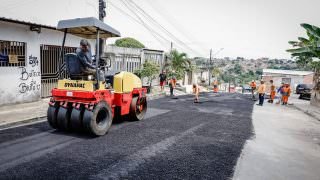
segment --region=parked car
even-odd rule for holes
[[[245,94],[251,94],[252,89],[251,88],[249,85],[243,85],[242,88],[242,93]]]
[[[312,84],[298,84],[297,88],[296,89],[296,93],[300,95],[299,98],[300,99],[309,99],[311,98],[311,94],[313,86]]]
[[[296,94],[302,94],[300,93],[306,89],[308,89],[311,88],[309,87],[313,85],[309,84],[298,84],[296,88]]]

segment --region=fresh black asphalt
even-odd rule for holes
[[[102,137],[94,138],[86,135],[54,131],[45,122],[33,125],[0,131],[0,179],[113,179],[227,179],[232,178],[235,165],[246,140],[253,135],[251,115],[253,108],[253,102],[246,96],[238,94],[217,94],[207,93],[200,96],[201,103],[194,105],[192,96],[180,96],[176,98],[168,97],[149,101],[149,113],[145,120],[137,122],[114,123],[108,134]]]

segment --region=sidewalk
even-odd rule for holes
[[[233,179],[238,180],[246,179],[247,180],[258,180],[282,179],[299,180],[303,179],[314,180],[319,180],[320,174],[319,168],[320,166],[320,132],[320,122],[315,119],[296,109],[289,106],[282,106],[266,103],[263,107],[257,106],[255,104],[252,116],[253,128],[255,136],[251,139],[247,141],[238,160]]]
[[[48,106],[49,98],[48,98],[35,102],[9,105],[0,107],[0,129],[5,128],[9,126],[14,126],[22,123],[26,123],[36,121],[40,119],[41,118],[46,116]]]
[[[48,106],[49,98],[48,98],[35,102],[9,105],[0,107],[0,129],[4,129],[9,127],[16,126],[23,124],[30,123],[38,121],[43,121],[42,117],[43,118],[47,116],[47,110]],[[156,99],[171,94],[169,93],[169,89],[170,88],[166,87],[164,92],[161,92],[160,87],[158,86],[154,86],[151,93],[147,95],[148,100]],[[187,94],[183,92],[178,90],[175,90],[175,96],[184,95]]]
[[[320,121],[320,108],[318,107],[312,106],[310,105],[310,101],[297,98],[300,96],[295,94],[294,94],[290,97],[289,102],[291,105],[291,102],[293,106],[292,107],[303,112],[308,115],[311,116],[316,119]]]

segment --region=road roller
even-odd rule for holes
[[[96,136],[101,136],[106,134],[110,128],[114,119],[124,119],[121,117],[134,121],[138,121],[143,119],[147,110],[146,88],[143,88],[141,80],[135,75],[129,72],[119,72],[113,75],[109,75],[107,79],[103,78],[111,65],[111,59],[108,66],[108,58],[102,57],[104,53],[99,53],[100,47],[99,39],[105,39],[111,37],[121,37],[119,32],[96,18],[91,17],[89,18],[79,18],[59,21],[57,29],[64,32],[63,40],[60,52],[59,65],[57,74],[58,78],[57,87],[51,90],[52,97],[51,97],[47,113],[47,118],[49,125],[53,128],[65,131],[77,131],[86,132]],[[77,74],[81,70],[77,66],[79,60],[77,55],[73,53],[64,54],[64,50],[67,34],[81,37],[95,42],[95,54],[93,62],[95,62],[96,72],[95,76],[91,75]],[[112,79],[111,84],[107,82]],[[70,69],[72,65],[72,73]]]

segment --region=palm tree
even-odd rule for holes
[[[191,64],[191,62],[186,53],[180,53],[175,49],[171,51],[170,54],[171,61],[169,62],[171,70],[171,75],[175,76],[178,79],[182,79],[187,71],[188,72],[189,72],[193,70],[194,68]]]
[[[219,79],[217,78],[221,75],[221,71],[220,68],[216,67],[215,66],[212,70],[212,72],[211,72],[214,78],[215,77],[217,81]]]
[[[299,64],[304,67],[309,67],[313,69],[315,73],[314,78],[314,83],[315,85],[313,91],[311,103],[320,106],[320,60],[319,62],[320,56],[320,28],[316,26],[308,24],[301,24],[302,27],[306,30],[307,38],[302,37],[298,37],[298,41],[289,41],[289,44],[293,46],[293,49],[290,49],[286,51],[290,53],[291,53],[292,56],[296,58],[298,64]]]

